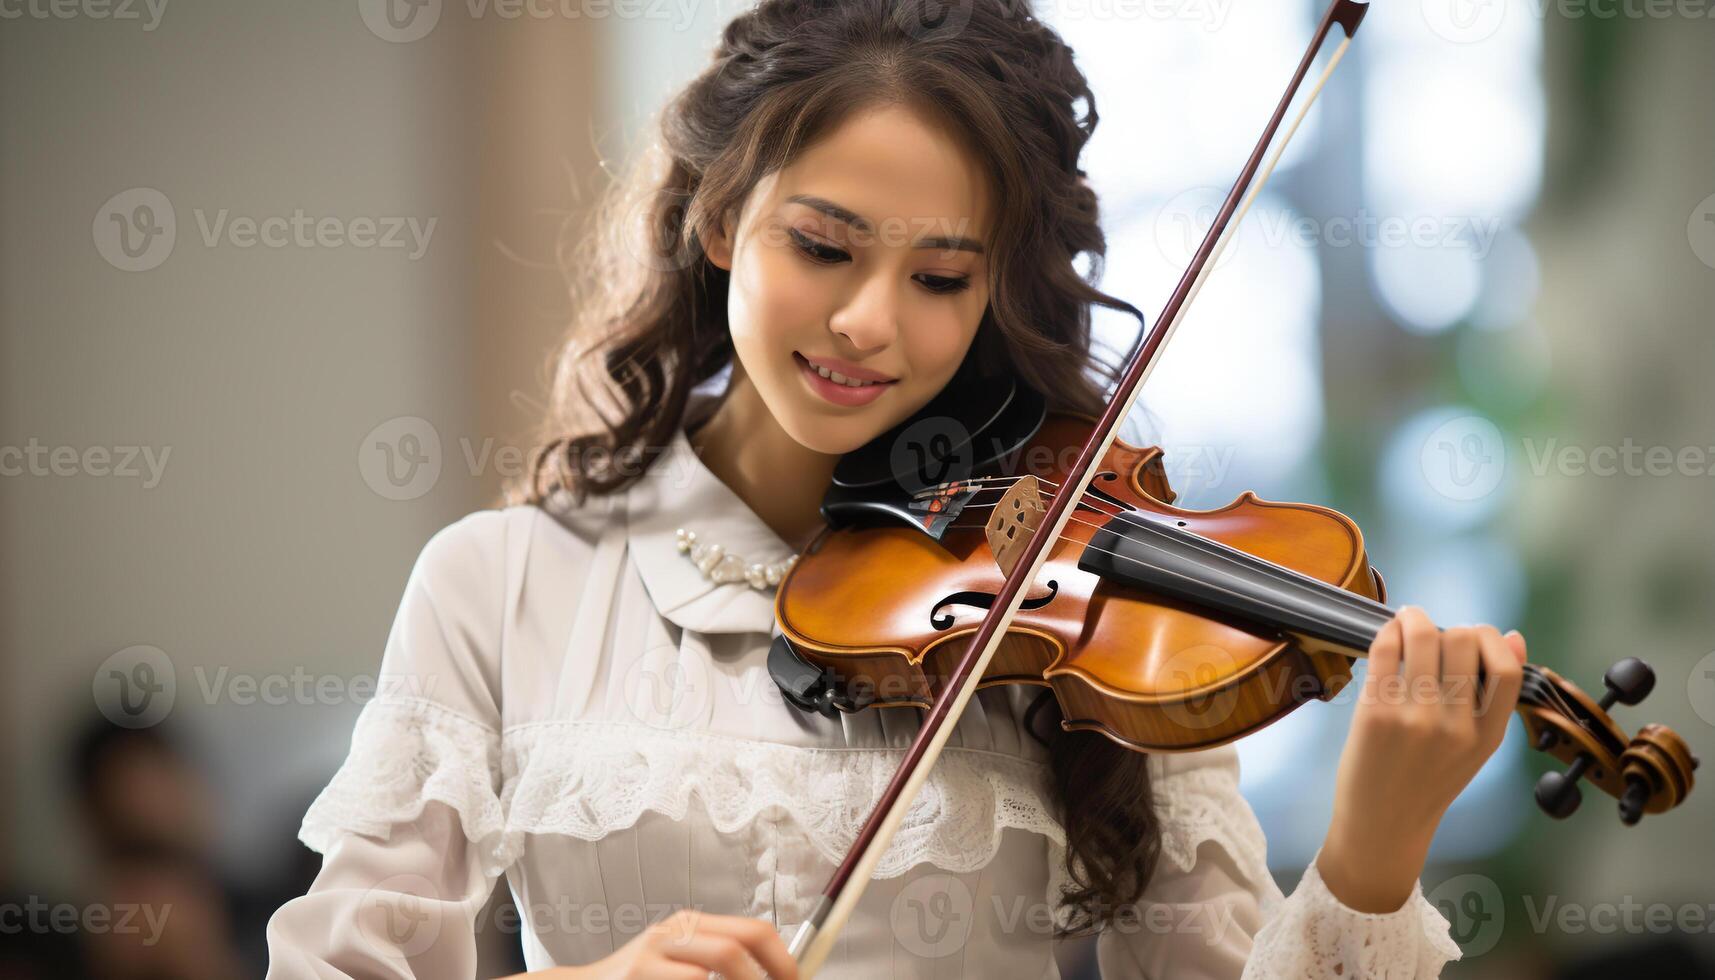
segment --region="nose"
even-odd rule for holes
[[[899,333],[898,288],[890,274],[875,274],[862,280],[848,302],[839,308],[830,319],[830,329],[850,341],[856,354],[864,354],[884,349],[895,341]]]

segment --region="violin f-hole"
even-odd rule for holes
[[[956,605],[966,605],[985,609],[991,607],[997,594],[979,591],[965,591],[947,595],[932,608],[930,622],[937,631],[950,628],[956,621],[951,612],[943,612],[945,607]],[[1031,610],[1043,607],[1056,597],[1058,590],[1057,580],[1051,580],[1046,583],[1048,594],[1035,598],[1026,598],[1021,602],[1020,610]]]

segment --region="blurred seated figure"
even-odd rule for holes
[[[212,861],[217,819],[209,790],[194,767],[158,727],[127,729],[98,718],[78,733],[70,760],[78,814],[87,840],[91,871],[86,891],[85,957],[89,975],[118,980],[211,980],[256,975],[243,962],[234,939],[232,912],[237,892],[224,879]]]

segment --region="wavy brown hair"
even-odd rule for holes
[[[728,273],[707,260],[702,245],[728,214],[737,214],[757,180],[780,169],[856,111],[888,105],[906,106],[941,126],[987,168],[996,220],[987,257],[991,297],[970,353],[985,377],[1010,372],[1048,397],[1051,409],[1097,415],[1135,346],[1111,363],[1092,351],[1091,308],[1095,303],[1137,315],[1135,308],[1097,289],[1106,248],[1095,195],[1077,162],[1098,121],[1094,97],[1067,44],[1018,0],[765,0],[727,24],[710,65],[663,108],[658,136],[637,167],[605,190],[590,227],[572,238],[561,259],[572,275],[576,317],[553,366],[552,394],[542,439],[514,499],[545,505],[550,497],[612,494],[631,485],[684,422],[692,390],[727,369],[735,356],[726,319]],[[1068,839],[1065,936],[1097,931],[1141,896],[1160,852],[1145,756],[1094,733],[1062,731],[1053,694],[1044,690],[1032,707],[1026,724],[1049,751],[1054,805]]]

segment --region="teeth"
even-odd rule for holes
[[[836,383],[856,388],[869,386],[879,383],[871,381],[862,381],[844,376],[837,372],[812,364],[811,365],[819,375]]]

